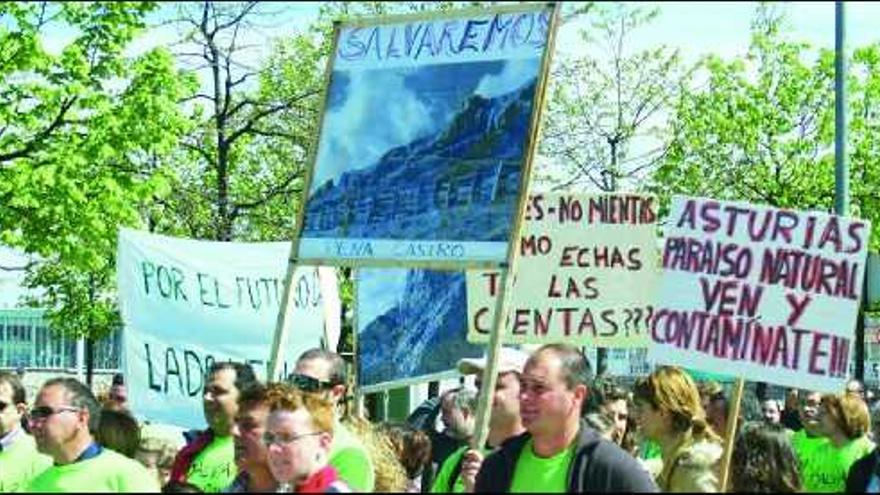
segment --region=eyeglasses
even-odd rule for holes
[[[313,393],[329,389],[336,385],[338,383],[322,381],[309,376],[297,373],[293,373],[288,376],[288,382],[293,386],[305,392]]]
[[[36,407],[30,410],[28,414],[28,418],[35,421],[39,420],[43,420],[53,415],[63,412],[76,412],[80,411],[80,408],[69,406],[63,406],[58,408],[54,408],[47,406],[39,406],[41,407]]]
[[[315,432],[298,435],[276,435],[266,432],[263,436],[263,442],[267,447],[273,444],[284,446],[289,445],[303,438],[313,436],[321,435],[324,432]]]

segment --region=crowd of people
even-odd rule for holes
[[[349,414],[346,366],[340,355],[320,349],[307,350],[297,361],[294,372],[282,383],[261,383],[247,364],[216,362],[207,373],[203,396],[205,428],[186,432],[181,439],[162,438],[132,416],[121,376],[115,379],[106,397],[98,397],[76,378],[56,378],[46,381],[30,401],[18,375],[0,371],[0,492],[149,492],[186,493],[288,492],[305,493],[362,492],[840,492],[880,493],[880,452],[875,445],[871,419],[874,399],[854,380],[839,395],[791,390],[782,401],[769,396],[765,387],[756,388],[753,411],[748,408],[729,426],[730,401],[724,388],[714,381],[697,381],[684,369],[661,366],[629,387],[608,377],[595,377],[581,349],[562,344],[548,344],[529,354],[513,348],[501,348],[485,444],[473,449],[478,395],[487,358],[461,360],[457,367],[464,376],[473,375],[475,388],[464,384],[421,403],[405,421],[376,424]],[[735,435],[726,484],[721,471],[725,436]]]

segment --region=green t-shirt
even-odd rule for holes
[[[234,459],[234,444],[232,435],[224,437],[215,437],[210,444],[203,449],[194,459],[187,473],[187,481],[206,492],[220,492],[231,484],[238,472]]]
[[[645,439],[642,444],[640,451],[641,453],[640,457],[645,460],[652,459],[660,458],[662,453],[659,444],[649,439]]]
[[[455,473],[455,469],[461,460],[465,453],[470,447],[468,446],[463,446],[451,454],[443,463],[431,488],[431,493],[449,493],[450,478],[455,474],[455,479],[452,488],[452,493],[465,493],[465,488],[459,471]],[[491,451],[485,448],[480,450],[485,457]]]
[[[33,438],[22,430],[16,433],[17,436],[10,446],[0,452],[0,493],[23,492],[33,479],[52,464],[51,458],[38,452]]]
[[[809,458],[805,463],[803,472],[804,492],[845,492],[847,474],[852,464],[872,451],[875,445],[868,438],[864,436],[851,441],[838,449],[831,442],[827,441],[818,445],[811,453]]]
[[[790,438],[792,446],[797,456],[800,466],[800,471],[803,477],[809,469],[808,464],[812,462],[815,458],[815,451],[823,445],[828,442],[827,438],[820,436],[812,437],[808,436],[805,429],[801,429],[794,433]]]
[[[533,493],[537,492],[560,493],[567,492],[568,471],[574,455],[574,445],[549,458],[538,457],[533,450],[533,442],[530,438],[522,451],[516,463],[510,489],[510,493]]]
[[[337,471],[339,477],[353,490],[357,492],[372,492],[375,484],[374,466],[366,448],[360,440],[343,425],[337,422],[334,426],[334,439],[330,454],[329,464]]]
[[[138,492],[147,492],[158,493],[160,489],[158,479],[139,463],[107,448],[95,457],[82,461],[64,465],[54,465],[48,468],[32,481],[28,487],[27,492],[113,492],[117,493]]]

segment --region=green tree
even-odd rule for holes
[[[606,191],[633,187],[662,161],[665,155],[667,138],[665,121],[692,70],[684,66],[677,51],[662,44],[652,49],[632,50],[632,34],[649,23],[659,14],[659,10],[618,3],[600,5],[574,14],[585,14],[590,21],[590,29],[579,29],[579,36],[586,46],[585,53],[574,56],[558,56],[553,65],[549,100],[539,152],[561,165],[558,171],[543,170],[539,180],[554,189],[565,189],[580,186]]]
[[[666,200],[673,194],[700,195],[722,199],[743,200],[780,207],[833,212],[834,194],[834,53],[829,49],[812,50],[809,44],[785,39],[786,19],[782,11],[772,5],[760,5],[753,23],[751,44],[746,56],[727,61],[715,56],[707,58],[708,83],[704,89],[681,95],[673,124],[674,134],[666,160],[654,176],[650,188]],[[873,45],[855,50],[848,75],[848,96],[850,111],[849,155],[852,192],[852,214],[874,220],[871,244],[875,250],[880,246],[876,221],[880,204],[877,131],[878,120],[876,99],[880,96],[876,71],[880,47]]]
[[[173,58],[166,50],[154,50],[133,59],[124,56],[124,49],[144,25],[144,16],[156,5],[136,2],[56,3],[0,3],[0,123],[0,241],[39,256],[37,262],[28,268],[27,284],[43,288],[46,294],[34,303],[47,308],[52,328],[67,335],[100,338],[119,325],[113,294],[113,268],[118,225],[139,225],[143,206],[167,192],[167,167],[162,158],[174,147],[185,122],[178,113],[177,100],[191,88],[191,80],[175,71]],[[56,55],[44,46],[48,30],[70,30],[75,35]]]

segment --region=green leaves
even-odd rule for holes
[[[666,127],[663,122],[690,73],[682,64],[678,52],[665,46],[631,52],[627,48],[631,32],[649,22],[657,15],[657,11],[616,3],[598,5],[587,12],[592,18],[592,29],[579,32],[587,48],[586,54],[567,58],[557,55],[551,70],[550,95],[540,148],[542,154],[555,160],[565,170],[561,177],[549,173],[539,178],[555,189],[564,189],[576,186],[607,191],[637,187],[641,179],[659,163],[665,153]]]
[[[55,329],[73,335],[103,336],[118,324],[113,292],[115,243],[119,225],[138,226],[141,206],[159,194],[169,194],[163,159],[176,149],[177,142],[187,124],[176,103],[194,89],[192,77],[177,73],[173,57],[165,50],[154,50],[134,60],[123,58],[122,52],[143,24],[143,17],[155,5],[137,2],[48,4],[0,4],[5,28],[0,29],[0,46],[7,50],[0,60],[0,241],[39,255],[42,261],[28,273],[27,284],[45,289],[45,298],[31,303],[47,307]],[[74,38],[54,56],[42,49],[41,38],[46,31],[63,27],[74,32]]]
[[[811,55],[808,44],[785,39],[780,28],[783,19],[761,6],[754,22],[752,41],[747,56],[727,61],[711,56],[704,62],[709,79],[706,89],[681,94],[672,123],[674,131],[666,159],[653,176],[649,189],[664,198],[677,193],[741,200],[790,208],[832,211],[834,199],[834,54],[828,50],[819,50],[817,55]],[[877,153],[877,97],[878,85],[875,71],[879,58],[877,47],[865,47],[855,51],[849,74],[850,127],[849,144],[853,212],[873,220],[879,207]],[[877,224],[874,220],[873,250],[880,246]]]

